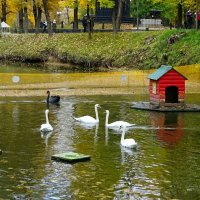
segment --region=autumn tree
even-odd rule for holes
[[[176,27],[178,28],[182,28],[185,20],[185,14],[188,9],[192,10],[194,14],[195,11],[196,13],[196,10],[200,2],[199,0],[152,0],[152,1],[156,6],[160,6],[161,10],[162,10],[162,14],[163,16],[171,21],[175,21],[173,22],[176,23]]]
[[[48,7],[48,0],[42,0],[43,4],[43,6],[46,18],[47,24],[47,29],[50,37],[51,35],[52,37],[52,33],[51,20],[50,15]]]
[[[78,1],[76,0],[74,2],[74,18],[73,25],[73,29],[76,30],[78,29]]]
[[[66,0],[65,3],[66,7],[69,8],[73,9],[74,13],[72,14],[74,15],[73,18],[73,29],[76,30],[78,29],[78,16],[79,4],[79,0]]]
[[[121,22],[122,15],[123,9],[123,4],[124,4],[126,0],[118,0],[118,9],[116,19],[116,29],[119,30],[120,30]]]
[[[39,33],[39,29],[41,21],[42,13],[42,4],[41,0],[33,0],[33,12],[35,25],[36,33]]]
[[[24,20],[24,29],[25,33],[28,33],[28,0],[24,0],[23,14]]]
[[[10,9],[12,10],[13,14],[18,14],[19,27],[19,31],[20,33],[24,32],[25,29],[25,32],[28,32],[28,7],[27,9],[28,4],[28,0],[19,0],[17,1],[11,0],[8,2],[12,3],[10,5]]]
[[[2,21],[6,22],[7,8],[7,1],[5,0],[1,0],[1,21]]]

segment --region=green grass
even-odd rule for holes
[[[52,38],[45,34],[41,34],[37,35],[33,34],[12,34],[0,37],[0,59],[26,62],[29,61],[46,62],[50,57],[62,62],[75,64],[81,67],[91,67],[95,68],[102,67],[113,67],[117,68],[124,67],[131,69],[144,69],[157,68],[162,64],[166,64],[174,66],[193,64],[200,63],[200,58],[199,54],[200,50],[200,32],[192,30],[167,30],[163,31],[126,32],[122,32],[115,35],[112,33],[94,33],[91,40],[88,39],[88,33],[54,34]],[[177,34],[179,38],[172,44],[168,44],[168,38]]]

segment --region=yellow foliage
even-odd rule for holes
[[[79,15],[83,10],[87,9],[88,4],[90,9],[94,9],[95,7],[96,0],[48,0],[48,6],[50,14],[52,18],[56,18],[57,14],[57,11],[61,11],[65,9],[65,7],[72,8],[73,8],[78,6],[80,13],[79,11]],[[33,0],[7,0],[7,23],[12,26],[13,24],[17,25],[18,23],[17,18],[18,20],[18,11],[26,6],[28,9],[28,17],[31,23],[34,23],[33,8]],[[42,7],[43,9],[43,4],[42,0],[34,0],[37,7]],[[101,0],[99,1],[101,4],[103,3],[107,5],[110,0]],[[1,15],[1,2],[0,4],[0,17]]]
[[[96,1],[92,0],[79,0],[79,3],[80,7],[85,8],[87,8],[87,4],[88,6],[89,4],[90,8],[94,8]]]

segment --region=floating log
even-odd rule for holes
[[[54,160],[66,162],[73,163],[77,162],[86,161],[90,160],[91,156],[89,155],[81,154],[73,152],[67,152],[63,153],[54,155],[52,155],[51,159]]]

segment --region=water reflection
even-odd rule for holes
[[[128,157],[131,156],[133,158],[134,155],[135,157],[137,149],[132,149],[121,146],[121,158],[122,164],[126,164],[124,163],[129,162],[129,158],[128,160],[127,155]]]
[[[49,132],[41,132],[41,138],[44,139],[44,144],[45,142],[46,147],[48,147],[48,141],[51,136],[53,132],[53,131]]]
[[[17,124],[19,123],[20,115],[19,117],[20,112],[18,104],[17,106],[16,104],[13,108],[12,114],[12,118],[14,123]]]
[[[19,198],[34,199],[81,199],[126,199],[130,198],[135,199],[169,199],[173,198],[186,199],[193,199],[190,193],[184,194],[188,187],[193,193],[199,193],[199,189],[200,171],[198,163],[200,162],[199,151],[200,141],[198,140],[199,136],[199,123],[200,117],[199,113],[194,114],[186,113],[167,113],[149,112],[130,109],[130,103],[136,99],[141,99],[145,96],[110,96],[102,98],[102,96],[72,97],[63,97],[60,106],[50,106],[50,121],[55,130],[48,135],[42,135],[39,131],[39,126],[44,122],[44,111],[47,107],[42,98],[33,97],[29,98],[11,98],[0,101],[0,134],[0,148],[4,152],[0,158],[0,198],[7,199]],[[94,115],[94,110],[89,108],[93,107],[95,102],[98,102],[106,108],[112,108],[111,122],[117,119],[122,119],[136,124],[135,129],[127,131],[127,138],[134,138],[139,145],[136,151],[120,147],[120,135],[111,129],[105,128],[105,115],[102,110],[99,110],[99,115],[100,121],[98,126],[89,127],[85,127],[78,123],[75,123],[73,116],[82,116],[85,112],[90,115]],[[51,155],[67,151],[72,151],[91,155],[91,161],[72,165],[51,160]],[[175,148],[165,148],[172,145]],[[176,193],[180,190],[180,194]]]
[[[98,124],[89,123],[79,122],[75,121],[75,124],[80,126],[81,127],[85,129],[93,129],[93,128],[98,126]]]
[[[121,137],[121,133],[119,128],[117,129],[109,129],[106,125],[105,127],[105,144],[106,146],[109,145],[109,139],[112,138],[113,133],[115,135],[120,135]],[[117,145],[119,143],[120,145],[120,141],[121,140],[117,141]],[[110,143],[112,142],[111,140]]]
[[[105,143],[106,147],[108,144],[109,136],[108,132],[108,128],[109,127],[105,126]]]
[[[95,124],[90,124],[89,122],[89,124],[81,122],[79,122],[75,121],[75,125],[78,126],[79,126],[84,129],[87,130],[94,130],[94,143],[97,143],[98,141],[99,136],[98,135],[99,123]]]
[[[158,139],[168,145],[174,145],[178,144],[183,136],[184,118],[184,113],[172,112],[160,113],[150,112],[150,122],[153,126],[158,127],[157,131],[157,135]]]
[[[60,107],[60,102],[58,103],[52,104],[46,103],[46,102],[45,100],[46,106],[46,108],[49,109],[53,107],[56,108]]]

